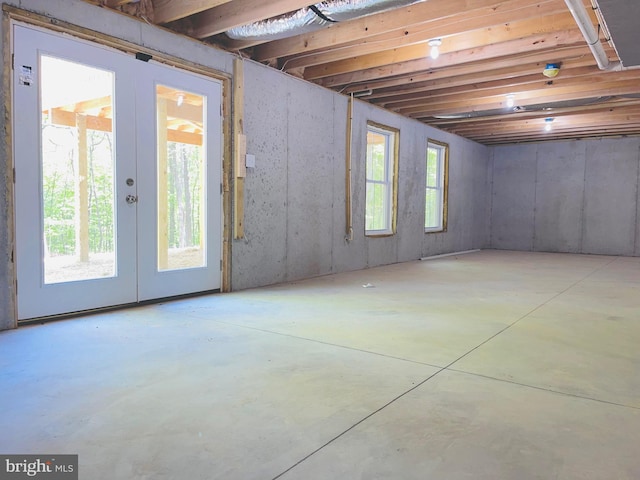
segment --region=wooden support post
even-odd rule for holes
[[[200,153],[199,186],[199,200],[200,204],[198,209],[199,213],[199,226],[200,232],[198,249],[200,249],[201,261],[200,266],[205,264],[206,256],[205,256],[207,241],[207,236],[211,233],[207,231],[207,220],[206,216],[207,192],[217,187],[217,185],[208,185],[206,181],[206,176],[208,159],[206,155],[204,139],[208,132],[205,128],[202,133],[202,140],[199,145],[201,148],[199,149]]]
[[[233,240],[233,183],[234,173],[233,164],[233,128],[232,89],[233,82],[232,78],[223,79],[223,98],[224,114],[223,127],[224,137],[223,176],[223,225],[222,278],[222,292],[229,292],[232,290],[231,269],[231,252]]]
[[[88,156],[87,133],[87,120],[85,115],[80,114],[76,114],[76,124],[78,136],[78,162],[76,171],[76,254],[81,262],[89,262],[89,215],[88,192]]]
[[[168,220],[168,150],[167,127],[167,99],[157,96],[157,141],[158,163],[157,167],[158,171],[158,202],[157,206],[158,212],[158,229],[157,233],[158,261],[158,270],[168,270],[169,227]]]
[[[240,239],[244,237],[244,178],[238,170],[239,165],[244,164],[246,151],[246,142],[243,125],[244,121],[244,81],[243,60],[237,57],[234,62],[233,94],[234,130],[234,148],[233,152],[234,162],[233,161],[234,171],[233,175],[234,181],[234,239]],[[243,144],[245,147],[243,152]]]
[[[353,236],[352,209],[352,158],[352,134],[353,112],[353,103],[354,101],[353,94],[351,94],[348,101],[347,116],[346,149],[346,163],[345,167],[346,171],[345,182],[345,210],[346,224],[345,239],[352,242]]]

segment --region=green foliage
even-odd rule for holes
[[[180,143],[168,142],[168,197],[164,206],[169,214],[169,229],[168,242],[169,248],[176,248],[197,247],[201,246],[201,217],[204,213],[202,206],[202,185],[204,172],[202,147]]]
[[[77,128],[49,125],[45,123],[42,129],[43,159],[42,170],[42,187],[44,228],[46,247],[49,255],[73,255],[76,251],[76,195],[78,151],[78,141]],[[112,140],[112,133],[87,130],[87,146],[89,209],[89,251],[93,253],[112,252],[114,248],[114,213],[113,208],[114,192]]]
[[[49,255],[75,255],[77,248],[76,190],[79,153],[78,148],[78,133],[76,128],[48,124],[45,115],[42,130],[43,159],[42,166],[42,187],[44,231],[46,250]],[[169,248],[179,248],[201,246],[201,220],[204,213],[202,186],[204,172],[202,147],[170,142],[168,154],[169,169],[168,182],[168,197],[164,205],[169,214]],[[115,197],[113,137],[111,132],[87,130],[87,177],[89,220],[89,253],[113,252],[115,247],[115,222],[114,201]]]

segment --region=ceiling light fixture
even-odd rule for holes
[[[543,71],[543,75],[549,78],[553,78],[557,76],[560,70],[560,65],[555,63],[548,63]]]
[[[551,131],[552,127],[552,123],[554,120],[554,118],[548,117],[550,118],[545,118],[545,131],[547,132]]]
[[[442,44],[442,40],[438,38],[437,39],[433,39],[428,42],[428,45],[431,47],[430,52],[430,57],[434,60],[436,60],[439,56],[439,48]]]
[[[181,93],[177,95],[177,106],[180,107],[183,105],[185,99],[185,95]]]
[[[512,94],[508,94],[506,97],[506,104],[508,108],[510,108],[514,107],[515,103],[515,96]]]

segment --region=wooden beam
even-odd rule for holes
[[[203,145],[203,138],[202,134],[196,133],[184,132],[168,129],[167,132],[167,141],[192,145],[201,146]]]
[[[575,28],[575,21],[564,4],[557,3],[550,6],[544,17],[540,17],[540,7],[537,3],[514,11],[504,9],[489,15],[478,17],[475,11],[461,12],[454,18],[435,19],[412,28],[404,28],[369,38],[365,43],[358,41],[310,54],[289,57],[280,62],[288,69],[303,68],[315,65],[349,59],[379,52],[427,42],[434,37],[443,38],[443,46],[449,51],[459,50],[473,46],[500,42],[498,34],[505,31],[511,31],[520,37],[541,33],[548,33],[558,30]]]
[[[640,73],[632,70],[619,72],[607,71],[601,71],[596,67],[586,67],[579,70],[577,75],[564,78],[556,78],[550,85],[548,79],[540,75],[534,75],[522,78],[522,82],[516,82],[512,80],[488,82],[480,84],[470,84],[449,88],[428,90],[415,93],[395,101],[387,101],[378,103],[389,109],[397,110],[422,104],[423,105],[446,101],[452,97],[459,101],[467,99],[473,100],[480,97],[499,96],[505,96],[504,101],[507,94],[515,94],[516,106],[521,99],[530,98],[529,91],[534,90],[538,92],[547,92],[553,94],[561,92],[561,88],[574,87],[576,91],[587,84],[591,90],[595,84],[617,82],[628,80],[636,80],[640,79]],[[640,94],[640,82],[637,88]],[[590,77],[585,81],[586,76]]]
[[[167,137],[168,141],[201,146],[203,143],[202,134],[198,133],[183,132],[178,130],[167,128]],[[87,130],[92,130],[108,132],[112,132],[112,119],[108,118],[82,115],[85,118]],[[51,123],[58,125],[76,127],[75,117],[76,119],[76,113],[56,109],[52,111]]]
[[[501,124],[520,121],[524,119],[535,118],[545,118],[551,116],[557,117],[564,116],[572,116],[582,114],[589,114],[608,115],[609,113],[634,112],[640,108],[640,99],[634,100],[611,101],[599,103],[588,104],[583,106],[575,107],[554,108],[549,111],[535,110],[523,111],[477,117],[454,118],[448,119],[428,118],[423,120],[430,125],[450,131],[454,129],[467,127],[472,128],[476,126],[485,129],[489,126],[493,126]]]
[[[352,212],[353,208],[352,193],[352,153],[353,131],[353,109],[354,97],[350,96],[348,100],[347,112],[346,143],[346,154],[345,177],[345,217],[346,221],[345,232],[345,238],[349,241],[353,241],[353,216]]]
[[[80,262],[89,262],[89,220],[88,179],[88,154],[87,131],[87,124],[86,117],[81,114],[75,114],[78,139],[78,155],[76,169],[76,207],[75,220],[76,240],[75,250]]]
[[[54,107],[63,110],[85,114],[92,110],[99,110],[108,107],[112,107],[112,100],[110,95],[105,97],[96,98],[71,104],[60,106]]]
[[[377,91],[366,98],[373,103],[383,106],[395,102],[423,98],[429,92],[440,91],[440,92],[457,90],[461,92],[478,91],[495,87],[507,87],[544,81],[545,77],[541,73],[544,66],[536,65],[524,65],[507,69],[500,69],[495,72],[484,72],[424,82],[414,85],[410,85],[403,89]],[[563,68],[562,79],[570,78],[599,73],[598,67],[593,64],[593,59],[583,59],[572,64],[579,65],[575,68]],[[519,71],[521,75],[512,74]],[[512,76],[506,73],[511,72]]]
[[[601,129],[592,129],[580,130],[541,132],[538,131],[508,135],[502,134],[498,136],[489,134],[489,136],[471,138],[486,145],[508,144],[530,142],[539,142],[542,140],[560,140],[588,138],[613,137],[618,137],[636,134],[637,130],[620,128],[605,128]]]
[[[532,3],[528,0],[505,1],[489,0],[430,0],[401,8],[397,9],[392,12],[384,12],[337,24],[323,30],[271,42],[255,47],[253,58],[262,61],[330,48],[358,40],[363,40],[398,29],[407,29],[437,19],[456,16],[461,12],[475,12],[478,17],[495,13],[504,9],[513,9],[515,5],[523,6]],[[545,0],[538,2],[541,12],[545,11],[544,6],[558,1],[556,0]]]
[[[244,133],[244,62],[242,58],[235,58],[234,63],[233,95],[234,149],[233,153],[234,159],[234,239],[240,239],[244,237],[244,177],[238,176],[237,166],[244,161],[241,145],[243,143]]]
[[[76,114],[73,112],[64,111],[59,109],[54,109],[49,112],[51,112],[51,116],[50,120],[52,124],[72,127],[76,127]],[[90,116],[85,116],[87,124],[87,129],[108,132],[112,132],[112,121],[110,118]]]
[[[460,66],[467,63],[475,65],[469,67],[468,72],[477,71],[479,60],[491,60],[492,67],[511,66],[518,64],[524,56],[517,52],[526,52],[525,56],[534,51],[543,52],[551,58],[558,58],[558,53],[554,53],[558,47],[581,48],[583,52],[589,52],[583,48],[584,42],[578,29],[573,31],[564,38],[535,43],[532,39],[520,39],[485,48],[473,49],[442,55],[435,61],[427,57],[395,64],[332,76],[320,79],[315,79],[317,83],[326,87],[334,88],[341,85],[358,84],[386,77],[406,75],[413,75],[419,72],[431,71],[435,69],[442,70],[455,66]],[[564,41],[573,40],[573,43],[563,44]]]
[[[423,71],[350,85],[343,90],[348,93],[364,90],[374,90],[374,96],[385,89],[395,93],[402,86],[407,89],[411,89],[413,85],[419,85],[423,82],[428,82],[440,80],[451,81],[465,75],[474,76],[475,78],[470,79],[471,83],[497,78],[541,72],[545,64],[550,61],[570,66],[596,65],[586,46],[573,46],[536,52],[519,54],[509,57],[491,60],[491,69],[483,62],[475,62],[454,66]],[[316,82],[328,87],[342,85],[343,83],[332,85],[325,79]],[[333,82],[338,77],[330,77]]]
[[[110,8],[115,8],[126,4],[133,3],[133,0],[104,0],[106,6]],[[97,3],[100,1],[98,0],[99,1],[95,3]]]
[[[408,72],[398,72],[400,68],[412,68],[413,71],[436,67],[441,68],[448,66],[511,55],[515,52],[526,51],[538,51],[562,45],[575,45],[585,41],[579,29],[575,28],[551,33],[537,34],[523,38],[519,33],[515,33],[507,29],[494,36],[499,43],[480,44],[473,45],[472,35],[464,35],[461,44],[468,47],[460,50],[448,51],[448,46],[444,42],[439,59],[434,60],[429,57],[430,47],[425,43],[364,56],[359,58],[330,63],[305,69],[304,75],[305,79],[311,80],[354,72],[370,72],[376,69],[378,77],[384,69],[393,70],[395,74]]]
[[[542,131],[521,132],[510,134],[491,135],[472,138],[477,141],[486,145],[507,144],[537,141],[562,140],[586,138],[595,138],[611,136],[615,136],[634,135],[633,130],[629,129],[607,128],[601,129],[589,129],[570,131],[555,131],[548,132]]]
[[[213,8],[231,1],[232,0],[153,0],[154,11],[153,20],[155,24],[164,24],[182,18]]]
[[[561,116],[551,116],[555,119],[552,123],[552,129],[571,128],[581,126],[617,126],[615,125],[629,126],[633,124],[640,124],[640,110],[634,113],[630,112],[613,115],[587,114],[581,115]],[[485,132],[489,130],[493,133],[510,132],[521,130],[540,129],[544,128],[546,117],[542,117],[495,124],[489,129],[484,125],[469,126],[461,128],[449,128],[447,131],[465,136]]]
[[[182,31],[193,37],[201,39],[221,33],[236,27],[271,18],[306,7],[311,4],[309,0],[272,0],[268,2],[261,0],[234,0],[202,12],[192,17],[187,28]]]
[[[223,217],[222,273],[222,281],[221,292],[230,292],[232,289],[232,258],[233,224],[232,194],[233,176],[232,158],[233,138],[232,130],[233,120],[232,103],[231,99],[232,83],[231,77],[223,80],[222,100],[223,126],[223,140],[222,177],[223,191],[222,195]]]
[[[158,185],[157,207],[158,215],[157,219],[158,225],[157,234],[157,246],[158,250],[157,267],[160,270],[165,270],[169,268],[168,254],[169,246],[168,192],[168,162],[167,114],[167,99],[162,97],[157,97],[157,131]]]
[[[596,98],[604,94],[614,96],[618,95],[637,94],[640,85],[637,79],[606,84],[599,84],[591,85],[587,83],[578,87],[565,87],[550,91],[544,90],[540,91],[532,90],[523,94],[519,104],[523,106],[550,103],[571,100]],[[404,109],[399,109],[398,113],[418,119],[420,118],[490,110],[505,108],[503,96],[491,96],[474,99],[454,100],[445,102],[416,106]]]
[[[167,117],[173,119],[177,119],[193,123],[200,126],[202,129],[203,121],[203,110],[202,106],[197,106],[186,104],[186,103],[179,106],[175,100],[165,100],[167,111]]]

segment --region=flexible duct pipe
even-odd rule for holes
[[[588,13],[584,6],[582,0],[564,0],[567,6],[572,14],[586,41],[598,65],[601,70],[614,70],[621,69],[621,64],[618,62],[611,63],[599,38],[599,35],[592,23]]]
[[[230,29],[225,34],[230,38],[236,40],[266,42],[312,32],[331,24],[360,18],[364,16],[411,5],[425,0],[326,0],[302,9],[283,15]]]

